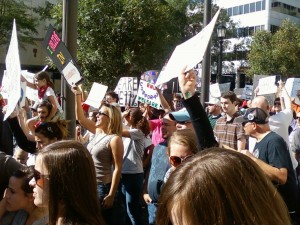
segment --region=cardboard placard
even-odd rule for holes
[[[136,77],[121,77],[114,91],[115,92],[119,95],[119,105],[122,107],[128,106],[133,107],[138,107],[137,95],[138,93],[138,78]]]
[[[160,101],[159,96],[155,88],[154,84],[149,83],[142,80],[140,82],[138,93],[138,101],[144,103],[146,103],[152,107],[157,108],[155,109],[160,109]]]

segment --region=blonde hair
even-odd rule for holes
[[[102,108],[103,107],[106,107],[108,111],[109,120],[107,132],[109,134],[116,134],[121,136],[122,132],[122,119],[121,114],[117,107],[114,106],[110,104],[103,104]]]
[[[170,154],[171,148],[171,144],[177,144],[185,146],[187,146],[192,153],[196,154],[198,151],[197,143],[195,133],[188,129],[182,129],[184,130],[179,130],[174,132],[170,138],[168,145],[167,152],[169,156]]]
[[[291,224],[287,208],[282,198],[269,179],[258,166],[255,162],[248,157],[237,152],[215,147],[200,152],[184,164],[182,164],[174,171],[165,185],[159,200],[156,225],[168,225],[175,214],[177,224],[212,225],[240,224],[247,225],[259,224],[268,225],[286,225]]]

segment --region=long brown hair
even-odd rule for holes
[[[138,108],[135,108],[130,110],[130,115],[132,118],[132,126],[136,128],[141,130],[144,134],[146,137],[150,132],[150,127],[148,121],[143,115],[142,111]]]
[[[52,89],[54,88],[54,84],[53,83],[50,79],[50,75],[45,71],[41,71],[37,73],[34,75],[34,78],[38,80],[42,80],[45,79],[47,83],[47,85],[51,87]]]
[[[46,146],[39,155],[41,158],[43,163],[48,171],[50,176],[49,183],[49,225],[55,225],[59,216],[63,216],[63,224],[76,224],[99,225],[104,224],[101,214],[97,191],[96,177],[94,164],[90,154],[81,143],[74,141],[60,141]],[[63,207],[63,212],[59,211]]]
[[[244,155],[230,150],[214,147],[198,153],[190,160],[182,164],[172,173],[163,190],[159,200],[156,225],[169,225],[172,218],[179,224],[208,225],[214,224],[215,225],[240,224],[247,225],[259,224],[268,225],[286,225],[291,224],[287,208],[282,198],[273,185],[271,181],[256,164],[248,157]]]

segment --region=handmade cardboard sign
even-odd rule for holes
[[[138,107],[137,95],[138,93],[138,78],[136,77],[121,77],[114,91],[115,92],[119,95],[119,105],[122,107],[128,106],[131,107]]]
[[[140,83],[138,93],[138,101],[144,103],[146,103],[152,107],[157,108],[155,109],[160,109],[160,102],[158,94],[155,88],[154,84],[149,83],[145,81],[141,80]]]

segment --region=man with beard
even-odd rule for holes
[[[219,99],[217,98],[212,98],[208,101],[210,102],[205,102],[206,106],[207,104],[208,115],[208,119],[211,125],[212,129],[214,129],[216,122],[221,116],[221,104]]]

